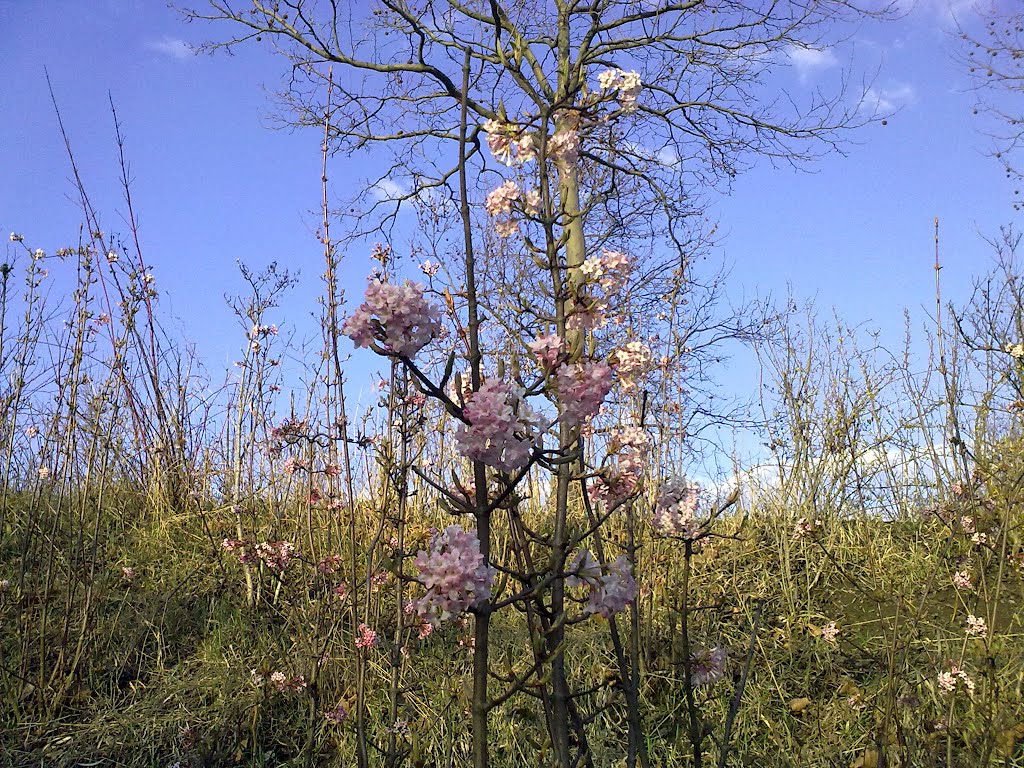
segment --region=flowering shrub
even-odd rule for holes
[[[588,550],[582,549],[577,551],[568,565],[566,583],[569,587],[575,588],[586,584],[593,588],[599,586],[602,574],[600,564]]]
[[[466,531],[459,525],[452,525],[440,532],[435,532],[431,540],[429,551],[419,551],[413,562],[419,570],[419,580],[427,589],[426,594],[414,603],[415,610],[428,623],[436,625],[455,617],[476,606],[489,598],[495,570],[485,564],[476,533]]]
[[[299,471],[308,470],[308,462],[304,459],[300,457],[289,457],[284,461],[282,468],[286,475],[292,475]]]
[[[821,520],[817,520],[812,523],[804,517],[800,517],[794,524],[792,534],[792,538],[795,542],[801,540],[815,532],[815,530],[821,526]]]
[[[324,716],[327,721],[333,724],[340,724],[348,718],[348,710],[343,703],[338,703],[334,709],[324,712]]]
[[[601,327],[605,322],[611,296],[621,291],[627,283],[632,271],[632,261],[626,253],[603,249],[600,255],[587,258],[580,268],[586,282],[570,309],[566,327],[576,330],[591,330]]]
[[[279,424],[274,427],[270,430],[269,436],[272,441],[279,442],[291,443],[295,442],[307,434],[308,430],[308,425],[306,421],[292,418],[286,418]]]
[[[422,285],[407,280],[400,286],[373,280],[369,283],[363,302],[344,324],[343,333],[352,339],[358,347],[372,347],[376,341],[385,352],[411,358],[440,331],[440,317],[438,309],[424,298]]]
[[[619,503],[633,495],[639,490],[643,478],[650,441],[646,433],[640,428],[628,427],[618,429],[613,432],[609,444],[609,455],[615,457],[615,462],[601,471],[588,487],[588,492],[592,502],[602,502],[613,505]]]

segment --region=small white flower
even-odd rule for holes
[[[952,578],[953,583],[956,588],[962,590],[972,590],[973,588],[970,571],[965,570],[963,571],[957,571]]]
[[[831,643],[835,643],[839,634],[839,630],[835,621],[830,621],[826,626],[821,629],[821,638],[827,642]]]
[[[966,632],[968,636],[978,637],[986,635],[988,631],[986,620],[984,618],[973,615],[969,615],[967,618],[967,623]]]

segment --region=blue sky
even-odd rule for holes
[[[163,310],[178,319],[184,336],[194,341],[214,372],[235,359],[243,342],[222,295],[241,290],[236,258],[258,267],[272,260],[301,272],[302,281],[278,317],[310,334],[323,257],[316,238],[319,192],[319,132],[273,130],[275,108],[268,95],[284,74],[284,61],[257,47],[242,48],[236,56],[192,56],[187,47],[224,31],[185,22],[157,0],[0,0],[0,72],[5,118],[0,123],[0,230],[23,232],[28,242],[49,252],[74,243],[81,218],[68,181],[69,169],[44,79],[47,66],[84,177],[108,230],[124,230],[108,91],[124,126],[145,253],[158,282]],[[881,328],[896,342],[902,337],[903,308],[917,311],[933,303],[932,220],[941,219],[947,296],[965,297],[971,278],[988,268],[992,252],[982,239],[1013,220],[1012,191],[977,128],[967,74],[952,60],[951,11],[970,24],[975,16],[964,1],[918,0],[900,20],[845,29],[846,39],[834,48],[797,56],[777,78],[793,91],[833,85],[845,67],[875,73],[870,97],[883,107],[899,110],[886,126],[870,125],[853,134],[845,156],[830,155],[802,172],[761,163],[735,181],[732,192],[711,198],[723,238],[717,256],[732,266],[731,296],[760,295],[814,297],[821,308],[835,306],[847,321]],[[333,184],[348,184],[363,175],[358,162],[338,158],[330,167]],[[371,264],[363,253],[346,263],[346,278],[354,298]]]

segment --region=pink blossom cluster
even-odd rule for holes
[[[510,215],[512,211],[512,205],[520,198],[521,192],[520,188],[514,181],[508,180],[488,194],[485,203],[485,208],[488,214],[494,217],[505,216]]]
[[[567,570],[566,584],[571,587],[586,585],[590,590],[587,603],[584,609],[587,614],[598,614],[605,618],[621,611],[635,600],[637,593],[637,585],[632,575],[632,565],[625,556],[620,556],[603,569],[588,550],[580,550],[574,555]]]
[[[546,371],[551,371],[561,362],[566,352],[563,338],[556,334],[542,334],[527,345],[537,358],[542,368]]]
[[[634,601],[637,595],[637,585],[632,575],[632,565],[625,556],[621,556],[607,566],[606,572],[601,578],[599,583],[591,590],[585,610],[589,614],[597,613],[606,618],[623,610]]]
[[[608,308],[608,303],[605,298],[592,296],[583,290],[578,296],[574,298],[568,310],[566,326],[569,330],[578,331],[591,331],[602,327],[606,321],[606,312]]]
[[[317,569],[321,574],[330,575],[335,573],[342,567],[343,559],[341,555],[337,554],[333,554],[323,557],[317,564]]]
[[[700,494],[700,488],[681,477],[675,477],[668,480],[663,484],[658,497],[652,521],[654,528],[663,535],[692,540],[698,536],[701,522],[695,517]]]
[[[275,570],[284,571],[293,557],[297,555],[294,545],[289,541],[259,542],[255,548],[256,556],[266,565]]]
[[[420,640],[424,640],[433,633],[434,627],[431,623],[422,620],[418,626],[417,637]]]
[[[280,693],[299,693],[307,687],[308,683],[303,675],[298,675],[290,677],[281,671],[274,671],[269,677],[269,681]]]
[[[518,230],[518,224],[512,216],[512,206],[521,196],[521,192],[517,184],[512,181],[507,181],[487,195],[485,203],[485,208],[490,216],[495,217],[495,230],[499,237],[506,238],[515,234]]]
[[[282,469],[288,475],[292,475],[299,471],[308,471],[308,463],[305,459],[298,457],[290,457],[285,460]]]
[[[692,687],[700,687],[713,684],[724,677],[728,657],[726,649],[719,645],[708,648],[699,648],[690,655],[690,683]]]
[[[976,616],[972,614],[967,616],[966,625],[966,635],[974,637],[986,636],[988,632],[987,624],[985,618]]]
[[[241,564],[255,563],[258,558],[249,551],[249,546],[245,541],[237,539],[225,538],[222,542],[222,548],[227,552],[234,553]]]
[[[615,467],[603,469],[588,486],[588,495],[592,503],[602,502],[610,507],[620,503],[636,494],[640,487],[641,477],[631,472],[624,472]]]
[[[793,541],[799,541],[812,534],[823,524],[820,519],[812,522],[801,516],[794,524],[792,535]]]
[[[831,621],[823,627],[820,634],[821,638],[827,642],[832,643],[836,643],[839,633],[839,629],[835,621]]]
[[[269,336],[276,336],[279,332],[278,326],[274,324],[265,325],[259,324],[254,324],[250,330],[249,337],[251,340],[255,340]]]
[[[494,225],[496,234],[503,239],[511,237],[519,231],[518,224],[514,218],[510,217],[503,217],[495,220]]]
[[[370,347],[378,341],[385,352],[411,358],[440,331],[440,317],[438,309],[424,298],[424,289],[421,284],[406,280],[401,286],[371,280],[367,288],[363,304],[344,322],[343,333],[351,338],[358,347]]]
[[[592,502],[602,501],[610,505],[617,504],[635,494],[639,488],[642,480],[650,444],[649,436],[639,427],[624,427],[613,432],[608,447],[610,455],[615,455],[616,459],[613,465],[604,469],[589,486],[588,490]]]
[[[640,379],[653,368],[653,355],[649,347],[638,341],[629,341],[613,352],[609,359],[624,388],[628,390],[634,388]]]
[[[365,623],[359,623],[354,646],[358,649],[369,649],[377,646],[379,642],[378,634]]]
[[[595,559],[589,550],[581,549],[576,552],[569,564],[567,570],[566,584],[572,588],[587,585],[593,587],[599,584],[602,574],[600,563]]]
[[[625,253],[604,248],[600,256],[587,258],[581,266],[581,270],[587,279],[598,283],[606,293],[613,293],[621,290],[627,282],[632,272],[633,266],[631,258]]]
[[[969,591],[973,589],[972,579],[970,571],[966,570],[955,572],[952,578],[952,582],[957,589]]]
[[[542,201],[540,191],[533,189],[524,192],[521,197],[521,202],[525,213],[531,216],[536,216],[540,214]]]
[[[633,426],[615,428],[610,437],[609,446],[609,452],[627,453],[636,454],[642,457],[646,455],[650,448],[651,442],[649,435],[642,427]]]
[[[539,445],[546,425],[542,417],[533,410],[521,395],[507,384],[496,379],[485,381],[480,389],[467,395],[463,413],[466,423],[460,425],[455,436],[460,453],[470,460],[479,461],[502,471],[511,472],[527,466],[535,446]]]
[[[308,426],[306,421],[293,418],[286,418],[279,424],[272,428],[269,435],[271,440],[278,442],[282,442],[293,443],[307,434]]]
[[[559,367],[555,375],[555,385],[558,395],[558,405],[561,419],[571,426],[578,426],[587,422],[596,415],[604,399],[613,387],[613,370],[604,362],[587,361]]]
[[[622,252],[603,249],[600,255],[586,259],[580,269],[588,284],[579,294],[570,310],[567,326],[574,330],[591,330],[604,324],[605,316],[610,304],[611,295],[621,291],[626,285],[632,272],[632,261],[628,255]],[[599,288],[600,294],[593,292]]]
[[[942,672],[937,675],[937,682],[940,690],[946,693],[953,693],[962,685],[969,695],[974,693],[975,684],[970,675],[956,665],[951,665],[950,672]]]
[[[548,139],[546,148],[548,157],[555,162],[560,162],[572,165],[578,161],[579,143],[579,133],[574,129],[560,128]]]
[[[518,224],[513,216],[513,205],[518,201],[521,205],[522,211],[529,215],[535,216],[540,212],[541,200],[540,193],[536,190],[522,191],[514,181],[505,181],[502,185],[489,193],[485,201],[485,208],[490,216],[495,217],[495,230],[499,236],[503,238],[510,237],[518,231]]]
[[[327,721],[333,724],[340,724],[346,720],[349,714],[347,709],[343,703],[339,703],[334,709],[324,712],[324,716]]]
[[[627,72],[620,69],[606,69],[598,74],[598,82],[601,89],[605,91],[617,91],[616,97],[622,110],[628,112],[636,109],[638,98],[643,86],[640,76],[636,71]]]
[[[421,618],[429,623],[436,625],[459,615],[489,598],[495,570],[486,564],[480,549],[480,543],[475,531],[466,531],[459,525],[450,525],[443,531],[435,532],[431,539],[429,551],[419,551],[413,562],[419,570],[419,580],[427,589],[426,594],[415,602],[415,609]]]
[[[532,136],[514,124],[501,122],[490,119],[483,124],[484,130],[487,134],[487,142],[492,155],[500,162],[508,166],[521,165],[536,158],[536,149]]]

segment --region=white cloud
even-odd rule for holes
[[[915,90],[910,84],[898,83],[887,87],[881,88],[870,87],[864,94],[862,102],[862,108],[865,112],[876,115],[891,113],[914,101],[915,97]]]
[[[181,39],[165,36],[157,40],[150,41],[145,44],[146,48],[161,54],[180,60],[185,60],[193,57],[194,53],[188,43]]]
[[[370,193],[377,199],[382,201],[395,200],[407,196],[410,191],[406,186],[398,182],[388,178],[384,178],[372,185],[369,189]]]
[[[681,158],[678,151],[674,145],[669,144],[657,151],[656,158],[659,163],[668,168],[675,169],[681,162]]]
[[[991,3],[977,0],[895,0],[894,9],[899,15],[914,16],[928,22],[936,22],[942,27],[948,27],[965,20]]]
[[[830,48],[818,48],[789,45],[786,50],[786,54],[791,64],[795,67],[801,80],[806,80],[818,72],[838,65],[838,60]]]

